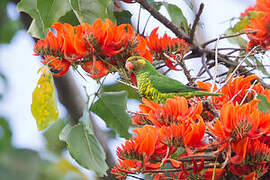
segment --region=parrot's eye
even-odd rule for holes
[[[133,61],[137,61],[138,59],[139,58],[134,58]]]

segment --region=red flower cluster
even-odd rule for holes
[[[176,97],[172,99],[167,99],[164,105],[159,104],[143,99],[144,104],[140,104],[140,112],[132,117],[133,125],[141,125],[142,127],[134,130],[136,136],[128,141],[118,149],[119,164],[111,171],[120,178],[124,178],[129,174],[149,173],[155,175],[154,179],[187,179],[191,177],[206,179],[212,179],[214,171],[216,180],[223,175],[225,171],[222,167],[226,167],[229,172],[246,179],[253,179],[262,177],[269,170],[270,154],[270,112],[263,112],[259,110],[258,104],[261,100],[255,99],[257,93],[263,94],[270,100],[270,92],[262,87],[260,83],[255,84],[250,82],[258,77],[254,75],[251,76],[234,78],[228,81],[220,92],[221,96],[212,97],[213,104],[220,116],[213,121],[213,119],[203,119],[202,116],[206,110],[203,106],[201,100],[197,98],[188,101],[182,97]],[[199,87],[210,90],[211,83],[198,82]],[[221,158],[223,163],[214,169],[216,157]],[[205,162],[209,155],[215,156],[212,162]],[[172,165],[170,171],[167,169],[163,171],[165,163]]]
[[[171,177],[176,179],[177,178],[184,179],[192,175],[185,168],[184,163],[181,163],[180,159],[192,154],[199,150],[202,150],[206,148],[206,144],[203,142],[206,128],[204,121],[200,116],[202,109],[202,104],[200,103],[189,105],[186,99],[182,97],[176,97],[173,99],[167,99],[166,103],[162,105],[143,99],[144,104],[140,105],[141,113],[133,118],[134,123],[145,124],[142,128],[133,129],[137,136],[125,142],[125,144],[118,148],[117,153],[119,159],[119,163],[112,171],[112,173],[117,175],[118,178],[126,178],[128,173],[149,173],[153,170],[162,169],[166,162],[170,164],[174,167],[179,170],[177,173],[171,173]],[[212,176],[207,176],[213,170],[202,171],[204,167],[204,160],[201,159],[200,167],[197,167],[197,162],[193,160],[193,169],[192,174],[198,177],[210,177],[207,179],[212,179]],[[154,178],[159,179],[166,179],[164,173],[160,173]],[[223,170],[217,168],[216,178],[222,175]],[[180,149],[184,149],[182,153],[176,152]]]
[[[188,46],[183,39],[176,38],[172,39],[166,35],[160,43],[156,30],[158,29],[153,30],[149,38],[145,38],[135,33],[130,24],[115,25],[107,18],[104,23],[100,19],[98,19],[91,25],[85,23],[74,27],[68,24],[54,23],[51,27],[56,31],[55,35],[52,31],[48,32],[47,36],[44,40],[40,40],[35,44],[34,51],[36,55],[41,55],[43,58],[42,63],[49,66],[54,75],[61,76],[66,73],[71,65],[80,65],[84,71],[90,74],[91,77],[96,78],[100,78],[111,72],[121,71],[125,71],[124,67],[126,59],[131,56],[136,55],[143,56],[152,63],[153,56],[152,53],[156,54],[165,52],[169,55],[173,56],[173,53],[181,53],[181,56],[185,54]],[[174,69],[175,68],[169,60],[159,55],[158,61],[164,59],[168,67]]]
[[[49,66],[56,76],[60,76],[66,73],[71,64],[78,64],[94,78],[100,78],[112,71],[112,66],[123,66],[125,59],[133,54],[138,54],[142,56],[147,53],[147,48],[143,49],[141,46],[145,47],[144,43],[137,43],[139,42],[138,38],[130,25],[124,24],[119,26],[113,25],[109,19],[106,19],[104,25],[100,19],[97,19],[92,26],[88,24],[82,24],[74,27],[68,24],[55,23],[51,26],[56,30],[56,36],[50,31],[44,40],[39,40],[35,46],[34,50],[36,54],[44,57],[43,63]],[[150,61],[153,59],[147,57]]]
[[[256,93],[266,94],[267,93],[261,85],[262,84],[258,83],[253,86],[252,85],[251,81],[253,81],[258,78],[256,75],[252,75],[246,77],[242,76],[235,78],[231,78],[226,84],[218,93],[222,94],[222,96],[213,96],[212,99],[213,105],[214,105],[216,109],[221,109],[222,106],[228,102],[233,102],[233,104],[241,104],[246,103],[253,99]],[[205,89],[209,91],[211,90],[212,85],[211,83],[198,81],[197,84],[199,88]],[[217,88],[213,89],[216,90]]]
[[[247,35],[250,40],[249,44],[247,49],[250,49],[255,46],[260,45],[265,48],[268,49],[270,48],[270,32],[269,28],[270,22],[270,1],[268,0],[257,0],[255,5],[251,7],[248,8],[245,12],[241,14],[242,17],[247,16],[249,17],[249,22],[245,28],[246,33],[247,32],[255,32]],[[251,13],[255,16],[256,17],[252,17]]]
[[[185,40],[178,38],[172,38],[170,37],[165,33],[163,37],[159,38],[157,33],[158,29],[159,28],[155,28],[150,34],[150,36],[145,40],[147,40],[147,44],[151,52],[155,58],[155,59],[160,60],[165,60],[165,63],[170,69],[179,70],[172,64],[171,60],[164,56],[164,53],[173,58],[174,59],[176,55],[174,54],[178,54],[182,56],[186,53],[189,48],[189,46],[185,41]]]

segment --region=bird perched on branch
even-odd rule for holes
[[[133,72],[136,76],[138,89],[141,96],[149,100],[153,101],[157,103],[165,103],[167,98],[172,98],[175,96],[182,96],[186,98],[190,98],[196,96],[216,96],[221,94],[211,93],[202,91],[203,89],[194,88],[188,87],[178,81],[163,75],[155,69],[153,65],[148,61],[144,58],[139,56],[133,56],[128,58],[125,65],[126,69]]]

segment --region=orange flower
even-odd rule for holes
[[[55,60],[49,65],[54,75],[59,76],[65,74],[68,70],[71,63],[79,59],[83,58],[87,56],[91,53],[91,45],[87,44],[83,39],[83,34],[84,36],[83,30],[91,26],[87,24],[83,24],[75,27],[76,34],[72,25],[67,24],[55,23],[50,27],[55,28],[57,36],[55,36],[50,30],[44,40],[40,40],[36,43],[34,47],[34,51],[36,55],[40,55],[45,58],[41,63],[46,64],[54,58]],[[55,73],[55,71],[60,71],[60,73]],[[49,56],[49,61],[48,59]]]
[[[55,76],[59,76],[59,77],[63,75],[68,71],[71,64],[70,62],[64,59],[60,59],[56,57],[52,56],[44,56],[43,60],[42,58],[42,63],[46,65],[48,65],[48,66],[50,70],[53,74]]]
[[[174,70],[178,70],[172,63],[169,59],[164,56],[163,53],[167,54],[167,55],[172,57],[175,58],[175,54],[179,54],[183,57],[189,48],[188,44],[185,41],[185,40],[178,38],[172,38],[170,37],[165,33],[163,37],[159,38],[157,33],[158,27],[154,29],[153,29],[148,38],[146,39],[148,47],[155,58],[155,59],[160,60],[164,60],[167,67]]]
[[[139,171],[142,167],[142,163],[140,161],[136,160],[119,160],[119,164],[115,164],[117,165],[111,170],[111,173],[117,175],[116,178],[119,179],[126,179],[128,173],[129,175],[129,173],[133,174],[137,172],[139,172]]]
[[[246,103],[250,101],[254,98],[254,91],[248,92],[251,86],[251,81],[256,79],[259,78],[255,75],[251,75],[246,77],[242,76],[230,79],[228,82],[218,93],[223,94],[220,96],[214,96],[212,97],[212,101],[215,107],[215,108],[219,109],[225,104],[228,102],[233,102],[233,104],[241,104]],[[210,84],[211,83],[198,81],[197,83],[199,88],[206,89],[210,92],[212,85]],[[260,89],[261,92],[263,88],[258,82],[252,89],[256,91]],[[242,102],[243,100],[244,98],[244,102]]]
[[[43,40],[38,40],[36,44],[34,46],[34,51],[36,55],[49,56],[53,56],[61,58],[64,58],[64,52],[63,43],[63,39],[59,36],[56,37],[51,31],[49,31],[46,38]]]
[[[250,11],[251,12],[257,12],[256,17],[251,17],[249,18],[249,22],[245,28],[246,33],[247,32],[251,32],[256,31],[256,33],[248,34],[248,39],[249,37],[250,41],[247,48],[249,50],[255,46],[260,45],[265,48],[268,49],[270,48],[270,42],[269,40],[270,36],[269,32],[270,16],[270,1],[268,0],[257,0],[255,5],[248,8],[245,12],[241,14],[242,17],[247,16],[249,16]]]
[[[168,126],[169,125],[173,123],[185,123],[185,121],[189,121],[191,119],[195,120],[197,117],[202,111],[202,103],[200,102],[197,104],[192,104],[189,108],[189,105],[187,101],[184,97],[174,97],[176,98],[171,98],[167,99],[164,105],[157,104],[153,102],[147,100],[143,98],[143,100],[144,104],[140,104],[139,106],[142,113],[148,115],[146,118],[151,121],[154,125],[160,127],[164,125]]]
[[[270,1],[268,0],[257,0],[255,4],[255,5],[248,7],[248,9],[246,9],[244,13],[241,14],[241,16],[244,16],[248,14],[248,12],[252,11],[263,12],[270,12]]]
[[[149,125],[146,125],[141,128],[137,128],[132,130],[138,135],[133,138],[135,143],[135,150],[141,154],[145,155],[145,156],[149,157],[153,154],[155,150],[155,146],[157,142],[158,138],[158,132],[157,128],[154,127]]]
[[[96,49],[98,49],[100,54],[101,54],[108,57],[122,53],[124,50],[129,49],[128,47],[136,37],[131,25],[127,24],[123,24],[118,26],[117,25],[113,25],[111,21],[109,19],[105,19],[105,23],[103,24],[101,20],[102,19],[98,19],[93,23],[91,31],[90,30],[87,34],[91,42],[91,34],[97,42],[98,43]],[[93,42],[90,43],[93,44]]]
[[[34,50],[37,55],[43,55],[41,56],[50,55],[57,57],[60,57],[65,59],[70,62],[74,61],[81,58],[86,57],[90,52],[91,51],[87,48],[87,44],[85,44],[82,38],[83,34],[81,29],[84,28],[89,25],[84,24],[80,25],[75,28],[78,33],[74,33],[74,27],[68,24],[54,23],[51,27],[55,29],[56,31],[57,36],[55,36],[50,30],[48,33],[47,37],[43,40],[39,40],[35,45]]]
[[[85,62],[81,63],[81,66],[83,70],[90,74],[90,78],[91,77],[95,79],[101,78],[108,74],[110,72],[108,68],[106,67],[104,62],[99,60],[98,61],[94,61],[93,63],[90,61]]]
[[[137,128],[132,130],[136,133],[136,136],[132,139],[125,142],[125,145],[121,145],[123,146],[117,148],[117,154],[119,158],[124,159],[135,159],[140,160],[146,163],[148,161],[150,157],[156,153],[155,151],[161,151],[163,152],[156,152],[159,154],[164,152],[161,149],[163,149],[163,146],[160,146],[158,130],[155,126],[146,125],[141,128]]]
[[[134,49],[132,53],[132,55],[141,56],[148,60],[151,64],[153,59],[151,52],[148,50],[147,46],[147,43],[144,37],[143,37],[139,35],[137,35],[137,38],[138,44]]]
[[[173,146],[177,149],[177,147],[185,147],[188,153],[192,153],[190,146],[195,147],[201,148],[205,146],[205,145],[202,141],[205,134],[205,125],[201,117],[199,115],[198,117],[199,121],[200,122],[196,123],[194,121],[190,121],[190,123],[172,124],[169,126],[162,126],[160,129],[160,138],[162,142],[170,147]]]
[[[270,47],[270,39],[269,41],[270,35],[269,27],[270,23],[270,14],[269,12],[265,12],[257,15],[257,17],[255,18],[250,19],[249,23],[245,28],[246,32],[251,32],[256,31],[256,33],[248,34],[248,39],[249,37],[250,41],[248,45],[248,50],[252,49],[255,46],[259,45],[267,49],[269,49]]]
[[[204,176],[205,180],[211,180],[213,179],[213,175],[215,172],[215,176],[214,179],[216,180],[220,178],[224,175],[225,171],[225,169],[219,168],[213,169],[215,168],[209,168],[211,169],[207,169],[203,174],[203,178]]]
[[[218,148],[218,153],[225,149],[227,150],[227,157],[228,159],[230,156],[231,147],[235,151],[241,152],[241,158],[237,161],[240,161],[245,158],[246,147],[247,141],[245,138],[249,138],[248,141],[253,139],[257,139],[269,133],[270,123],[270,114],[268,113],[260,112],[257,107],[258,100],[253,100],[248,103],[241,106],[239,105],[235,106],[231,103],[228,103],[223,106],[220,111],[220,119],[216,120],[217,121],[208,127],[209,131],[212,133],[215,138],[214,144],[216,144]]]
[[[88,49],[87,45],[84,41],[83,38],[84,32],[83,34],[82,29],[86,28],[87,26],[89,29],[90,25],[85,24],[81,25],[79,25],[75,28],[71,25],[66,23],[62,24],[63,23],[54,23],[51,27],[55,29],[57,32],[57,37],[62,38],[63,42],[63,48],[65,59],[69,60],[70,61],[74,61],[87,56],[87,55],[91,53],[90,49]],[[74,30],[74,28],[77,32],[75,34]]]
[[[236,164],[232,164],[229,166],[229,170],[233,172],[235,174],[239,176],[246,175],[246,176],[254,172],[254,177],[259,178],[264,175],[267,171],[269,167],[268,162],[269,164],[270,158],[270,148],[265,144],[256,139],[257,140],[252,140],[248,142],[246,150],[246,154],[244,159]],[[236,157],[240,155],[241,153],[241,149],[239,153],[239,151],[235,151],[236,155]]]

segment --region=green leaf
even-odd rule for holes
[[[38,20],[34,19],[33,19],[29,28],[27,32],[28,33],[33,37],[39,39],[44,39],[46,37],[46,33],[43,31],[43,27],[40,17]]]
[[[258,104],[258,109],[263,112],[270,112],[270,104],[267,100],[266,96],[265,96],[261,94],[257,94],[257,99],[261,100],[260,101]]]
[[[132,15],[129,11],[125,10],[124,10],[120,12],[115,11],[117,12],[114,12],[114,16],[116,17],[117,25],[124,24],[132,24],[131,19]]]
[[[23,149],[15,149],[17,150],[12,150],[4,153],[0,153],[0,171],[1,177],[0,179],[7,180],[36,180],[38,179],[39,171],[41,164],[41,160],[37,152],[31,150]]]
[[[177,6],[173,4],[165,3],[164,4],[164,5],[168,12],[171,18],[172,22],[180,28],[182,28],[184,24],[185,31],[186,30],[188,30],[188,24],[187,20],[183,14],[181,9]]]
[[[63,23],[67,23],[72,25],[75,26],[80,24],[76,16],[73,11],[74,10],[71,10],[68,12],[63,16],[59,19],[59,22]]]
[[[59,136],[60,140],[64,141],[68,144],[68,149],[72,157],[82,166],[90,170],[91,170],[95,171],[98,176],[102,176],[106,175],[106,171],[108,167],[105,161],[106,157],[106,155],[102,147],[96,138],[94,134],[92,129],[88,111],[85,111],[78,124],[73,126],[67,124],[62,131]]]
[[[245,28],[248,24],[249,22],[249,18],[247,17],[242,18],[238,23],[236,23],[232,29],[232,30],[234,33],[239,32]]]
[[[71,8],[68,0],[37,0],[37,8],[40,15],[41,19],[43,23],[43,30],[45,31],[55,22],[56,22],[63,16],[68,12],[72,9]]]
[[[34,19],[38,19],[40,17],[39,14],[37,7],[37,0],[22,0],[17,4],[17,8],[19,12],[24,12],[28,14]]]
[[[239,36],[235,36],[237,37],[228,38],[228,40],[230,43],[239,45],[241,47],[246,48],[247,44],[247,41],[241,37]],[[234,33],[232,28],[230,28],[226,30],[225,33],[227,35],[232,35],[236,33]]]
[[[114,14],[115,11],[116,13],[115,8],[115,6],[114,1],[110,1],[110,2],[107,7],[107,11],[108,17],[115,25],[117,23],[116,18]]]
[[[140,102],[140,97],[139,99],[138,94],[135,89],[122,83],[118,82],[110,85],[103,85],[103,92],[116,92],[123,91],[123,90],[127,92],[128,94],[128,98],[133,99],[139,100]]]
[[[0,117],[0,152],[5,151],[3,150],[8,150],[12,148],[11,141],[12,132],[11,132],[8,122],[2,117]]]
[[[90,110],[95,113],[106,122],[107,126],[110,127],[118,133],[119,133],[120,137],[124,137],[126,138],[130,137],[130,135],[128,131],[128,129],[131,123],[130,120],[130,116],[126,113],[127,105],[128,95],[126,91],[122,91],[118,92],[106,92],[102,93],[100,98],[92,105]]]
[[[44,38],[46,33],[44,30],[42,20],[39,14],[39,12],[37,8],[37,0],[22,0],[17,4],[17,8],[19,12],[24,12],[30,15],[33,19],[33,20],[28,30],[28,33],[34,37],[40,39]]]
[[[61,131],[64,127],[66,124],[65,120],[63,119],[58,119],[53,125],[48,128],[44,134],[43,134],[47,142],[47,147],[50,151],[55,153],[59,155],[61,154],[63,150],[66,146],[64,142],[59,140],[59,135]]]
[[[46,67],[46,69],[41,76],[35,89],[32,95],[32,99],[31,110],[32,114],[36,120],[38,130],[42,130],[49,126],[52,123],[58,119],[58,114],[55,91],[54,88],[54,84],[52,75],[48,69]]]
[[[108,9],[107,9],[110,4],[112,0],[90,0],[92,1],[86,0],[70,0],[70,3],[71,7],[79,20],[81,23],[84,22],[91,24],[98,18],[105,19],[105,18],[109,18]]]

